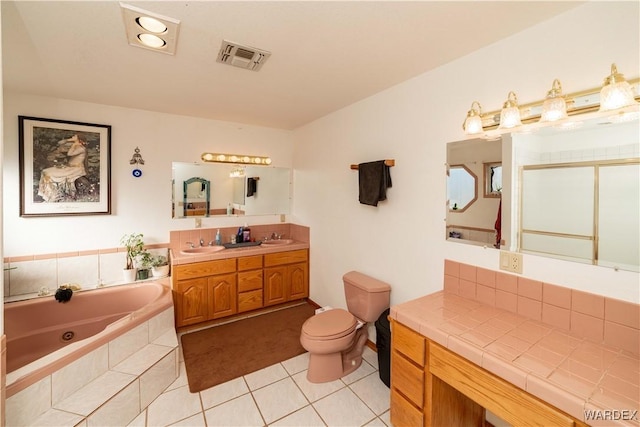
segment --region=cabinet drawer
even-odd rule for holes
[[[395,390],[391,389],[391,405],[390,420],[393,426],[408,426],[423,427],[423,412],[414,406]]]
[[[262,289],[258,290],[243,292],[238,295],[238,311],[239,313],[256,309],[263,307],[263,293]]]
[[[392,327],[392,338],[394,350],[398,351],[414,362],[423,367],[425,364],[425,339],[423,336],[409,328],[393,320]]]
[[[238,273],[238,292],[244,292],[258,289],[262,290],[263,284],[263,270],[262,269],[258,270],[250,271]]]
[[[398,352],[394,350],[392,354],[391,366],[392,378],[392,388],[400,392],[410,400],[415,406],[422,408],[424,399],[424,370],[412,363]]]
[[[434,375],[480,405],[512,425],[525,426],[574,426],[574,420],[554,407],[538,399],[512,384],[501,379],[454,353],[432,342],[429,342],[429,371]]]
[[[281,252],[269,254],[264,255],[264,267],[279,265],[295,263],[302,262],[306,262],[308,258],[308,252],[305,248],[301,250]]]
[[[242,271],[262,268],[262,255],[258,255],[256,256],[244,257],[238,258],[238,268],[237,266],[238,271]]]
[[[173,271],[176,280],[182,280],[194,278],[203,277],[220,274],[231,273],[236,271],[236,258],[231,259],[219,260],[194,263],[174,266]]]

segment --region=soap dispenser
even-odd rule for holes
[[[220,246],[222,245],[221,238],[220,229],[218,229],[215,236],[215,244],[216,246]]]
[[[243,228],[243,241],[246,242],[250,242],[251,240],[251,232],[249,226],[245,223],[244,227]]]

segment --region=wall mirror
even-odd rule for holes
[[[476,139],[453,142],[447,145],[447,164],[463,164],[483,178],[487,191],[487,165],[500,161],[502,185],[498,197],[480,189],[479,198],[465,212],[454,214],[447,208],[447,239],[462,243],[490,245],[492,235],[497,239],[500,232],[501,247],[510,250],[573,261],[633,271],[640,271],[640,168],[640,127],[637,120],[618,122],[615,118],[599,117],[574,124],[572,128],[547,127],[528,134],[506,134],[496,141]]]
[[[495,168],[502,163],[502,143],[500,139],[494,140],[473,139],[455,142],[447,144],[447,201],[446,234],[447,238],[466,243],[490,246],[496,246],[503,236],[498,237],[495,227],[500,208],[500,191],[486,192],[487,180],[495,186],[497,182],[496,172],[493,173],[493,182],[490,174],[487,179],[487,168],[491,167]],[[482,183],[477,177],[483,177]],[[502,175],[502,168],[500,168],[500,178]]]
[[[522,252],[626,270],[640,271],[640,183],[640,129],[637,121],[616,122],[606,116],[583,122],[580,127],[571,130],[543,129],[528,135],[513,135],[514,165],[518,171],[517,179],[520,191],[517,207],[517,248]]]
[[[172,218],[181,218],[193,216],[289,214],[291,198],[291,170],[287,168],[251,165],[241,166],[223,163],[194,163],[172,162],[173,179],[172,200]]]

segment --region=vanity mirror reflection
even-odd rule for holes
[[[498,245],[503,236],[498,237],[496,222],[500,212],[502,164],[502,143],[501,139],[492,140],[475,139],[455,142],[447,144],[447,203],[446,232],[447,238],[462,242],[481,245],[492,246]]]
[[[447,239],[458,242],[490,246],[491,230],[495,235],[500,229],[503,249],[632,271],[640,271],[640,128],[637,117],[629,122],[601,115],[564,128],[546,127],[531,133],[504,134],[498,141],[487,141],[480,138],[449,143],[447,147],[447,161],[448,165],[463,164],[480,176],[483,172],[482,166],[495,161],[493,153],[501,153],[502,186],[499,198],[486,197],[480,197],[463,212],[452,211],[451,198],[447,210]],[[495,205],[486,205],[491,199]]]
[[[290,210],[291,169],[287,168],[219,163],[195,163],[173,162],[172,218],[181,218],[195,216],[234,215],[253,215],[288,214]]]

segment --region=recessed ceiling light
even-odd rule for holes
[[[130,45],[168,54],[175,54],[180,21],[175,19],[150,12],[124,3],[120,3],[128,41]]]
[[[165,33],[167,31],[167,27],[160,21],[154,18],[147,16],[142,16],[138,18],[137,17],[136,21],[142,28],[152,33],[159,34]]]
[[[141,43],[149,47],[154,48],[163,48],[166,44],[165,40],[155,35],[146,33],[142,33],[137,36]]]

